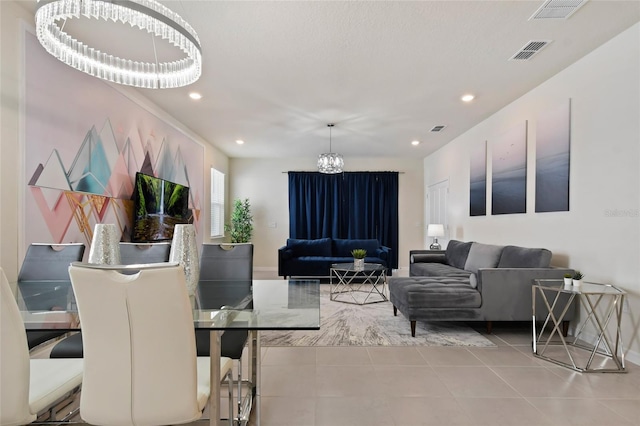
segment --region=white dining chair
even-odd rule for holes
[[[191,422],[200,418],[212,391],[210,383],[210,357],[196,357],[196,351],[193,316],[186,286],[184,268],[176,263],[163,263],[143,265],[103,265],[75,263],[68,267],[82,325],[85,366],[80,404],[80,417],[88,423],[98,425],[126,425],[147,426],[177,424]],[[221,356],[220,361],[221,380],[231,381],[232,360]],[[229,409],[231,414],[232,388],[229,383]]]
[[[141,243],[119,242],[121,264],[128,265],[167,262],[169,259],[169,255],[171,246],[170,242],[149,243]],[[62,339],[54,345],[50,352],[50,358],[83,358],[83,348],[82,333],[78,332]],[[64,268],[64,274],[68,279],[68,267],[71,262],[67,262]],[[82,255],[80,258],[75,260],[78,261],[82,259]]]
[[[55,407],[78,391],[82,381],[83,359],[30,359],[24,324],[14,295],[3,270],[0,268],[0,320],[1,325],[0,344],[0,425],[5,426],[28,424],[49,412],[49,420],[56,419]]]

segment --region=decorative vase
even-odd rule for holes
[[[564,288],[566,289],[570,289],[571,285],[572,287],[573,282],[572,278],[566,278],[565,276],[564,281]]]
[[[185,271],[185,278],[189,296],[193,305],[195,301],[196,291],[199,279],[199,257],[197,247],[195,228],[192,224],[177,224],[174,228],[172,243],[169,258],[169,262],[176,262],[183,266]]]
[[[364,260],[366,259],[358,259],[354,258],[354,269],[358,271],[360,271],[364,270]]]
[[[110,265],[117,265],[121,263],[119,246],[120,234],[119,230],[115,224],[95,224],[88,259],[88,263]]]

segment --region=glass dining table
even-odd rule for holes
[[[235,424],[247,424],[253,410],[255,425],[260,425],[261,385],[261,349],[259,332],[269,330],[319,330],[320,324],[319,281],[311,279],[257,280],[248,281],[218,280],[200,281],[192,301],[195,330],[210,330],[211,383],[217,391],[212,390],[209,407],[210,425],[217,425],[220,418],[220,366],[218,360],[220,356],[220,336],[226,330],[248,330],[250,334],[248,349],[249,373],[248,390]],[[70,281],[24,281],[17,284],[17,299],[26,330],[55,331],[80,331],[81,327],[72,287]],[[148,300],[153,304],[153,296]]]

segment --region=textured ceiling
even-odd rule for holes
[[[182,0],[161,2],[188,20],[201,38],[204,61],[202,78],[188,88],[139,91],[229,157],[311,157],[328,150],[329,134],[326,123],[335,123],[332,148],[347,157],[424,157],[640,20],[640,1],[589,1],[568,20],[528,21],[544,1],[232,1]],[[507,61],[530,40],[553,40],[529,61]],[[475,93],[476,99],[467,105],[460,101],[462,93]],[[204,98],[196,102],[188,98],[189,91],[200,91]],[[434,125],[447,125],[441,133],[428,132]],[[134,44],[133,37],[129,35],[122,44]],[[416,139],[422,142],[417,148],[409,143]],[[234,140],[243,139],[246,143],[239,147]]]

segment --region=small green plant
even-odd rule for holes
[[[367,251],[364,249],[353,249],[351,252],[352,256],[356,259],[363,259],[366,257]]]
[[[582,273],[578,270],[576,270],[573,275],[572,278],[575,280],[582,280],[584,278],[584,274]]]
[[[572,274],[568,273],[567,273],[562,277],[567,278],[571,278],[573,277]]]
[[[234,207],[231,216],[231,220],[229,225],[225,225],[225,230],[230,232],[231,243],[248,243],[251,239],[253,228],[250,202],[248,198],[243,200],[239,199],[234,199]]]

